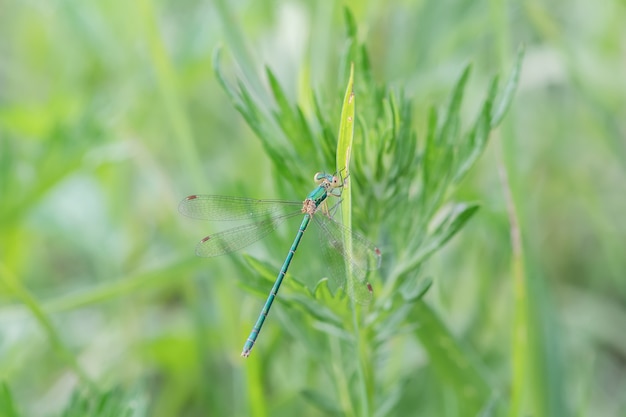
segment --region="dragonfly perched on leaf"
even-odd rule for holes
[[[314,180],[317,185],[308,195],[303,202],[275,200],[261,200],[245,198],[209,195],[192,195],[185,198],[179,205],[179,212],[191,218],[215,221],[250,221],[250,223],[223,231],[203,238],[196,247],[196,255],[204,257],[213,257],[237,251],[265,237],[286,220],[299,215],[303,216],[299,229],[267,299],[255,324],[243,347],[242,356],[248,357],[256,341],[305,231],[313,218],[322,235],[320,246],[324,254],[324,261],[330,269],[331,276],[356,303],[367,304],[372,299],[372,288],[367,279],[368,271],[380,267],[381,251],[363,237],[335,221],[327,208],[326,201],[329,196],[340,197],[343,181],[337,176],[320,172],[315,174]]]

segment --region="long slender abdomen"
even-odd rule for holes
[[[311,217],[309,214],[305,214],[297,234],[270,293],[253,328],[244,345],[241,356],[248,357],[250,353],[265,321],[284,278],[304,233],[310,221]]]

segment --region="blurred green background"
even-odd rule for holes
[[[434,279],[425,301],[482,374],[492,394],[479,415],[626,416],[626,220],[626,9],[623,1],[498,2],[368,1],[359,3],[290,1],[26,1],[4,1],[0,6],[0,379],[4,384],[0,402],[6,415],[48,416],[65,414],[75,394],[134,407],[133,415],[178,416],[292,416],[349,415],[346,403],[334,408],[310,391],[325,391],[332,400],[333,384],[318,375],[297,340],[284,328],[288,311],[277,304],[250,359],[238,355],[263,299],[242,289],[236,276],[253,274],[237,256],[209,260],[194,257],[194,242],[220,227],[180,217],[176,205],[186,195],[198,193],[302,200],[310,185],[294,196],[277,186],[274,177],[291,175],[273,168],[261,145],[214,77],[213,52],[221,44],[224,73],[264,80],[263,67],[270,67],[294,103],[315,92],[335,104],[327,118],[339,123],[338,111],[348,75],[340,60],[346,41],[343,6],[351,7],[360,40],[367,46],[376,82],[393,86],[411,99],[417,126],[425,126],[427,106],[443,107],[466,62],[473,62],[473,74],[464,97],[468,115],[478,108],[492,75],[509,73],[519,44],[527,46],[519,87],[506,121],[491,137],[487,150],[456,192],[454,198],[481,202],[481,208],[465,228],[426,264],[420,274]],[[468,415],[437,355],[421,354],[417,360],[376,364],[392,389],[376,400],[366,415],[464,416]],[[293,230],[289,230],[263,249],[281,263]],[[416,337],[391,338],[407,352],[423,352]],[[520,231],[523,252],[511,252],[511,229]],[[403,371],[414,376],[395,385]],[[246,250],[264,254],[262,245]]]

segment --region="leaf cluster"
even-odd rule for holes
[[[351,313],[350,303],[340,300],[342,293],[333,294],[323,278],[312,291],[291,278],[287,280],[289,290],[281,292],[279,298],[290,314],[280,314],[284,329],[304,347],[310,360],[321,362],[337,384],[336,397],[320,390],[308,390],[303,394],[325,412],[339,415],[343,413],[366,415],[372,406],[376,415],[385,415],[403,400],[398,388],[410,382],[413,370],[409,365],[399,380],[385,382],[380,369],[400,353],[393,342],[406,334],[414,334],[433,357],[438,369],[450,375],[460,403],[477,412],[491,399],[488,385],[446,326],[422,299],[433,282],[418,272],[426,259],[448,242],[478,210],[478,203],[451,201],[454,190],[484,151],[491,131],[500,123],[512,99],[518,80],[522,49],[503,89],[499,89],[498,76],[492,79],[478,113],[467,128],[461,120],[463,99],[471,71],[470,64],[464,68],[451,92],[448,104],[442,110],[433,105],[425,115],[415,115],[410,99],[401,88],[376,84],[366,46],[359,42],[356,25],[350,12],[346,10],[346,47],[341,66],[347,69],[354,63],[356,76],[354,91],[357,102],[357,119],[350,179],[352,188],[353,226],[380,245],[383,252],[383,265],[374,283],[375,303],[362,314],[363,328]],[[338,91],[329,103],[324,103],[318,90],[310,93],[312,102],[293,103],[269,67],[265,71],[272,104],[256,100],[264,94],[253,91],[251,85],[262,85],[238,78],[233,86],[220,66],[219,51],[214,62],[217,76],[236,108],[259,138],[276,174],[278,188],[289,185],[291,191],[302,190],[309,175],[323,167],[341,166],[341,161],[334,162],[339,113],[337,106],[343,93]],[[269,281],[274,279],[276,267],[247,256],[248,266]],[[261,295],[268,282],[260,284],[247,282],[243,285]],[[418,132],[418,117],[426,117],[426,132]],[[443,347],[457,355],[456,359],[436,353]],[[343,377],[337,377],[336,365],[340,363]],[[359,404],[347,409],[336,404]]]

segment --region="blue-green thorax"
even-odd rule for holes
[[[318,185],[306,198],[303,203],[302,213],[308,214],[309,216],[313,216],[320,204],[327,198],[329,194],[336,195],[333,191],[343,186],[340,180],[334,175],[319,172],[315,174],[314,179]]]

